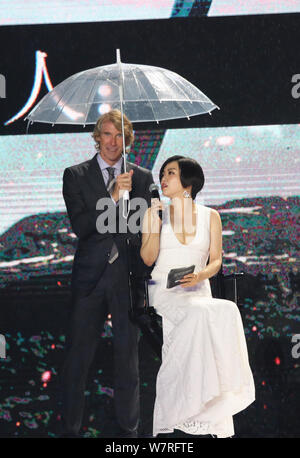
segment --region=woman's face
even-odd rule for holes
[[[180,176],[180,171],[179,166],[177,160],[172,162],[168,163],[165,167],[163,171],[161,182],[161,187],[163,194],[167,197],[171,198],[178,197],[182,197],[184,189],[181,183]]]

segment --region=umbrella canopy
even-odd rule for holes
[[[94,68],[74,74],[59,84],[43,98],[29,114],[26,119],[32,122],[41,122],[55,124],[77,124],[82,125],[95,124],[100,115],[113,109],[120,109],[133,122],[160,121],[194,116],[210,112],[218,107],[196,87],[185,79],[172,71],[157,67],[119,62],[114,64]],[[121,108],[120,95],[120,74],[122,78],[121,84],[122,88],[123,105]]]

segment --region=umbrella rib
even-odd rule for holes
[[[89,100],[90,94],[91,94],[93,89],[94,89],[96,82],[100,72],[101,72],[101,67],[100,67],[94,79],[94,83],[93,81],[92,86],[90,90],[89,95],[86,100]],[[88,110],[86,110],[86,113],[84,122],[84,126],[85,126],[89,112],[88,114]],[[86,105],[88,105],[88,102],[86,102]]]
[[[185,114],[188,120],[190,120],[190,118],[186,111],[182,105],[180,101],[177,100],[177,102]],[[180,89],[180,90],[184,95],[186,98],[186,95],[182,89],[175,83],[177,82],[174,82],[177,88]],[[191,103],[190,99],[189,101],[188,99],[187,101]]]
[[[58,107],[59,103],[60,103],[64,96],[64,93],[59,99],[56,104],[56,107]],[[59,114],[61,114],[61,113],[64,108],[66,104],[64,103],[63,107],[61,108],[60,109],[59,113],[56,119],[58,118]],[[80,74],[77,74],[76,78],[74,78],[74,80],[72,81],[74,81],[79,77],[82,72],[78,73]]]
[[[134,78],[136,82],[136,84],[139,90],[140,95],[141,97],[141,92],[138,81],[134,72],[132,68],[130,68],[131,73],[132,73]]]
[[[158,123],[157,117],[156,116],[150,99],[148,98],[145,99],[150,103],[151,109],[152,110],[155,121]],[[137,80],[138,85],[142,88],[143,91],[146,95],[147,98],[147,93],[140,81]],[[144,72],[144,75],[147,79],[149,83],[150,83],[150,82],[146,74]]]
[[[186,95],[185,91],[178,85],[174,79],[171,79],[171,78],[168,74],[165,75],[173,84],[177,85],[176,86],[182,93],[186,99],[187,102],[193,103],[190,98]]]
[[[64,96],[64,95],[63,93],[56,103],[56,107],[58,107],[59,104]]]
[[[58,119],[59,116],[67,105],[68,101],[72,95],[73,94],[71,94],[68,99],[64,102],[63,101],[63,105],[60,109],[55,121],[54,122],[55,125],[57,119]],[[82,72],[80,72],[80,74],[78,74],[77,78],[73,78],[75,79],[72,81],[74,81],[78,78]],[[63,96],[62,96],[57,104],[58,107],[58,103],[62,100]],[[69,91],[72,92],[74,91]]]
[[[192,104],[193,103],[190,98],[186,95],[184,90],[177,84],[175,80],[173,80],[167,75],[166,75],[176,86],[183,94],[187,99],[187,103],[188,102]],[[208,101],[204,101],[198,100],[197,103],[201,103],[200,104],[205,111],[206,109],[203,103],[209,103],[213,104],[205,94],[204,94],[197,88],[196,88],[197,90],[201,92],[201,93],[207,100]],[[189,120],[190,119],[188,114],[187,114],[185,110],[179,101],[176,102],[181,106],[182,110],[186,113],[186,116]],[[209,114],[211,110],[212,111],[211,109],[209,112]]]
[[[193,102],[186,94],[184,90],[179,86],[175,80],[171,79],[169,75],[166,75],[166,77],[170,79],[183,94],[186,97],[187,101],[191,103],[192,104]],[[194,86],[194,88],[202,94],[207,100],[208,101],[196,100],[194,101],[202,104],[203,103],[212,103],[208,97],[201,91],[197,87],[188,82],[191,86]]]
[[[191,100],[189,98],[185,93],[183,89],[176,83],[176,81],[170,78],[169,75],[166,75],[168,79],[170,79],[176,86],[183,94],[187,101],[188,102],[192,104]],[[190,120],[190,118],[183,106],[182,107],[181,102],[177,100],[177,102],[185,114],[188,120]]]

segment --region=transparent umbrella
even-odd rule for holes
[[[59,84],[42,99],[29,114],[26,119],[32,122],[41,122],[54,124],[77,124],[82,125],[95,124],[100,115],[112,109],[119,109],[133,122],[161,121],[194,116],[211,112],[218,107],[196,87],[185,79],[172,71],[157,67],[135,64],[121,63],[119,56],[119,50],[117,50],[117,63],[93,68],[74,74]]]
[[[53,88],[34,108],[26,118],[29,124],[36,122],[56,124],[75,124],[82,125],[95,124],[99,116],[113,109],[119,109],[122,114],[123,151],[126,152],[123,119],[123,112],[133,122],[161,121],[194,116],[211,112],[218,107],[202,92],[188,81],[174,72],[158,67],[134,64],[121,63],[119,48],[117,53],[117,63],[93,68],[74,74]],[[125,193],[124,200],[129,200],[129,193]],[[124,171],[126,171],[126,159],[124,153]]]

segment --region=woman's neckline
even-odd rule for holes
[[[195,234],[192,240],[188,243],[184,243],[179,240],[173,228],[171,221],[171,204],[169,204],[168,209],[168,215],[170,227],[173,234],[178,243],[183,246],[188,246],[192,244],[195,240],[197,236],[198,230],[198,218],[199,214],[197,204],[195,204],[196,222],[196,227]]]

